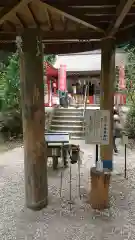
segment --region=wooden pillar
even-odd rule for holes
[[[115,71],[115,39],[113,38],[105,38],[107,39],[103,39],[101,43],[101,89],[100,106],[101,110],[109,110],[110,112],[110,134],[109,145],[103,146],[102,144],[100,153],[101,155],[101,159],[103,162],[103,167],[105,168],[112,169],[112,165],[113,147],[113,115],[114,95],[114,91]]]
[[[47,160],[45,140],[44,136],[45,126],[44,98],[43,68],[43,54],[41,41],[37,38],[37,31],[28,29],[24,31],[24,33],[22,36],[22,42],[23,46],[22,48],[23,52],[21,55],[21,64],[20,68],[21,72],[21,85],[22,107],[23,125],[24,147],[24,160],[25,182],[26,204],[28,208],[35,210],[39,210],[43,208],[47,205],[48,190],[47,177]]]

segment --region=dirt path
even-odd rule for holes
[[[23,141],[22,140],[18,140],[8,141],[5,142],[1,140],[0,143],[0,153],[6,152],[13,149],[17,147],[21,147],[23,145]]]
[[[120,153],[118,156],[114,156],[114,166],[115,170],[113,174],[110,192],[110,198],[111,204],[109,209],[103,212],[93,211],[87,203],[87,199],[89,169],[94,162],[94,157],[95,147],[87,145],[82,141],[80,142],[81,149],[85,151],[83,163],[81,167],[81,181],[82,201],[79,200],[78,195],[77,167],[75,164],[72,169],[72,199],[74,203],[70,212],[68,203],[69,197],[69,169],[64,170],[64,177],[62,194],[62,198],[59,197],[60,177],[60,171],[56,172],[53,172],[51,167],[48,167],[49,189],[49,204],[47,208],[35,213],[25,208],[24,183],[23,148],[16,148],[5,153],[0,153],[0,234],[0,239],[3,240],[7,239],[28,240],[53,240],[57,239],[62,240],[118,240],[135,239],[135,230],[134,226],[135,222],[135,173],[135,158],[134,160],[135,151],[128,150],[128,180],[125,180],[123,176],[124,160],[124,149],[120,145]]]

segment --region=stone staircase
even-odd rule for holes
[[[55,113],[52,119],[51,124],[49,131],[50,132],[60,132],[62,133],[67,132],[70,134],[70,138],[73,139],[83,139],[84,137],[83,120],[84,120],[83,115],[83,109],[77,108],[60,108],[56,109]]]
[[[100,105],[100,95],[96,95],[95,98],[95,103],[96,105]]]

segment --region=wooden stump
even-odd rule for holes
[[[110,177],[111,175],[109,170],[107,169],[106,171],[102,172],[97,171],[95,166],[94,168],[91,168],[91,186],[90,199],[90,203],[93,209],[96,209],[101,210],[109,207],[109,191]]]

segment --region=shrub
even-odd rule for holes
[[[126,133],[127,133],[129,138],[131,138],[135,139],[135,107],[133,104],[130,108],[129,112],[128,113],[126,122],[125,127]]]
[[[4,140],[9,140],[13,138],[17,138],[21,136],[22,136],[22,118],[20,112],[18,112],[14,110],[12,111],[7,111],[0,114],[0,130],[1,136],[3,139]]]

